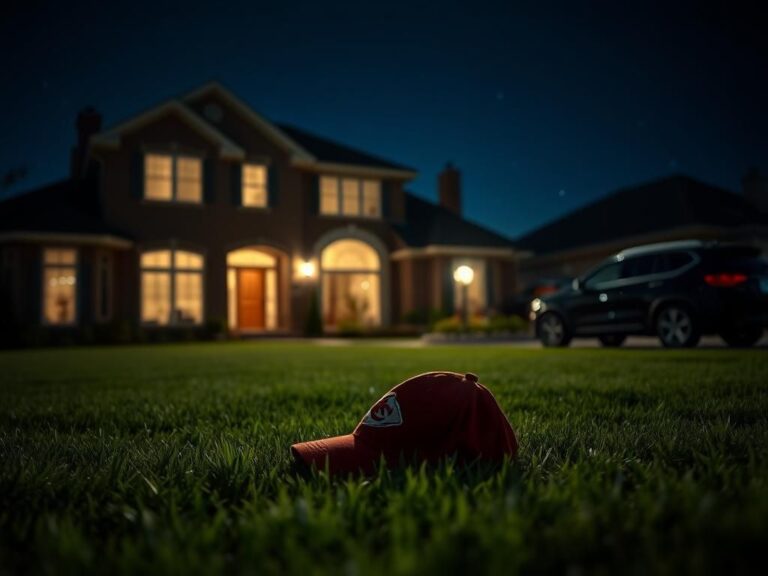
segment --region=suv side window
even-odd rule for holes
[[[585,288],[591,289],[595,289],[601,284],[619,279],[621,274],[623,263],[621,262],[615,262],[606,265],[596,271],[584,281]]]
[[[653,272],[655,257],[654,255],[646,255],[624,260],[621,275],[621,279],[628,279],[636,277],[651,275]]]
[[[655,258],[656,260],[654,268],[654,273],[665,273],[677,270],[685,266],[691,262],[692,258],[690,254],[683,252],[668,252],[659,254]]]

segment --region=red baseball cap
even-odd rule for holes
[[[402,456],[432,462],[455,454],[459,462],[470,462],[476,460],[499,461],[506,457],[513,457],[517,454],[518,443],[514,432],[490,391],[478,382],[478,377],[470,373],[464,375],[450,372],[429,372],[411,378],[394,387],[372,406],[351,434],[291,445],[291,451],[298,464],[323,470],[327,463],[330,474],[372,473],[383,455],[388,466],[396,465]]]

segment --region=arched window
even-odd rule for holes
[[[341,239],[331,243],[322,250],[321,257],[323,316],[325,325],[330,328],[361,327],[381,325],[381,263],[379,255],[375,249],[365,242],[355,239]]]
[[[203,323],[203,279],[204,259],[203,255],[188,251],[167,249],[146,251],[141,254],[141,319],[144,324],[161,326],[168,325],[191,325]]]
[[[227,256],[228,320],[229,327],[234,330],[248,331],[275,330],[278,326],[278,281],[277,272],[278,258],[272,254],[254,247],[247,247],[229,252]]]

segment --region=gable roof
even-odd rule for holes
[[[393,225],[400,238],[410,247],[417,248],[431,246],[474,247],[511,249],[515,247],[510,239],[472,222],[441,206],[421,198],[409,192],[405,192],[405,223]]]
[[[243,116],[255,127],[280,147],[290,152],[294,160],[314,161],[311,154],[300,145],[280,131],[275,125],[255,111],[232,92],[216,81],[205,84],[181,97],[184,102],[189,102],[206,95],[213,94],[222,99],[237,112]],[[206,122],[208,120],[200,119]]]
[[[232,92],[218,82],[211,82],[181,97],[184,102],[190,102],[209,94],[215,95],[250,122],[255,127],[281,148],[289,152],[294,163],[299,166],[327,170],[349,171],[349,169],[373,169],[384,175],[410,179],[416,176],[415,170],[346,145],[306,131],[290,124],[280,124],[272,122],[256,112]]]
[[[123,133],[140,127],[169,113],[174,113],[202,135],[218,145],[223,158],[242,159],[246,156],[244,150],[224,135],[213,126],[195,114],[184,105],[176,101],[170,100],[110,129],[95,135],[91,139],[91,145],[115,147],[119,146]]]
[[[762,216],[741,196],[727,190],[706,184],[684,175],[674,175],[660,180],[619,190],[518,238],[515,243],[521,248],[540,254],[558,252],[575,248],[618,240],[625,237],[645,235],[677,228],[697,226],[709,226],[729,228],[753,224],[768,224],[768,218]]]
[[[276,125],[280,130],[311,153],[318,162],[334,164],[358,165],[402,171],[415,172],[414,169],[373,155],[368,153],[317,135],[291,125],[282,123]]]

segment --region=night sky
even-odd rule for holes
[[[111,3],[26,2],[5,10],[0,23],[4,80],[0,96],[0,173],[27,165],[28,177],[0,193],[12,194],[66,176],[77,110],[91,103],[103,113],[107,127],[210,80],[218,80],[267,118],[290,123],[418,169],[420,176],[409,189],[435,200],[437,173],[449,159],[463,171],[465,215],[513,237],[615,189],[679,172],[737,191],[744,172],[753,165],[768,171],[768,22],[750,7],[707,7],[702,3],[652,6],[651,2],[535,2],[535,8],[516,2],[419,2],[370,4],[360,1],[342,4],[288,2],[195,5],[133,2],[120,9]]]

